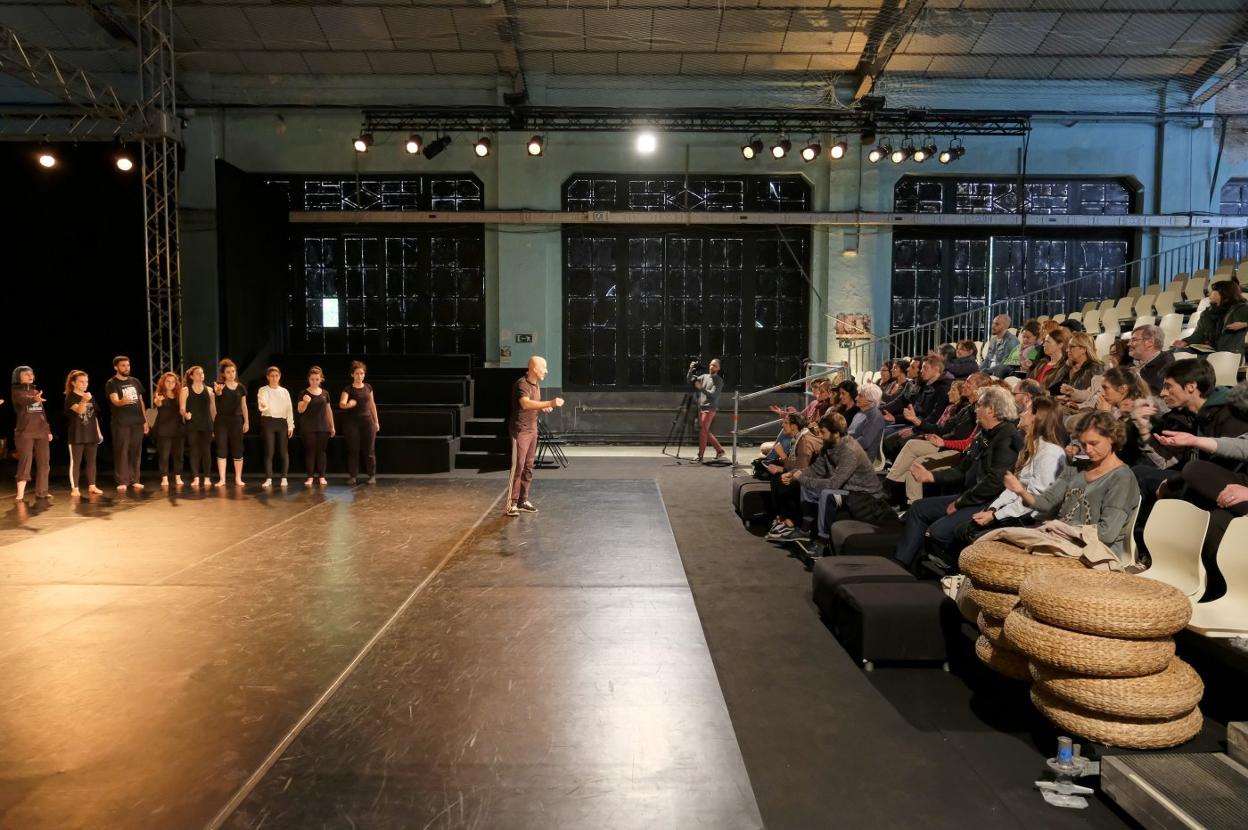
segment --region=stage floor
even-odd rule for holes
[[[541,514],[503,519],[498,477],[428,479],[308,493],[187,496],[57,503],[42,511],[10,507],[0,522],[0,825],[6,828],[393,827],[571,828],[758,827],[762,824],[656,481],[559,479],[540,485]]]

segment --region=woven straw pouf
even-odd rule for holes
[[[970,599],[982,612],[991,617],[1005,619],[1013,608],[1020,602],[1019,594],[994,591],[981,588],[971,577],[972,588],[967,592]]]
[[[1024,577],[1037,570],[1050,569],[1068,570],[1073,569],[1086,569],[1080,559],[1034,554],[1029,554],[1016,546],[999,541],[975,542],[961,553],[959,559],[960,570],[969,576],[977,587],[988,590],[1017,594]]]
[[[1135,678],[1109,678],[1080,675],[1053,668],[1036,662],[1031,663],[1030,671],[1037,687],[1047,696],[1061,699],[1084,709],[1112,718],[1147,719],[1169,719],[1184,716],[1199,705],[1204,689],[1203,682],[1194,669],[1181,659],[1173,658],[1164,670],[1156,674]]]
[[[1200,732],[1203,722],[1202,715],[1198,707],[1176,718],[1155,720],[1119,718],[1093,712],[1046,693],[1039,684],[1031,688],[1031,700],[1039,711],[1060,728],[1107,745],[1135,749],[1161,749],[1177,746],[1189,740]]]
[[[1144,639],[1170,636],[1184,628],[1191,618],[1191,602],[1180,590],[1158,581],[1120,573],[1048,569],[1034,571],[1025,578],[1020,589],[1021,600],[1034,619],[1064,629],[1102,637]]]
[[[976,657],[987,666],[997,672],[1013,679],[1030,682],[1031,678],[1027,658],[1019,653],[1003,648],[996,647],[986,636],[981,635],[976,641],[975,646]]]
[[[981,634],[987,638],[996,648],[1003,648],[1013,651],[1018,651],[1010,646],[1004,635],[1004,620],[980,612],[976,620],[976,624]]]
[[[1020,652],[1041,663],[1081,674],[1105,677],[1139,677],[1157,673],[1165,669],[1175,652],[1174,641],[1168,637],[1129,640],[1097,636],[1070,631],[1035,620],[1028,609],[1016,608],[1006,619],[1004,630],[1009,643]]]

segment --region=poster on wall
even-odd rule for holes
[[[872,338],[872,319],[870,314],[860,313],[838,313],[835,317],[835,337],[840,340],[867,340]]]

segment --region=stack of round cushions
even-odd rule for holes
[[[1019,590],[1025,576],[1040,570],[1056,570],[1061,573],[1074,569],[1086,570],[1079,559],[1029,554],[1015,546],[1004,542],[988,541],[975,543],[964,550],[959,557],[959,567],[970,581],[971,588],[966,592],[969,608],[963,607],[963,614],[977,624],[981,633],[975,648],[978,658],[995,671],[1011,678],[1031,682],[1027,658],[1008,642],[1003,630],[1006,617],[1020,603]]]
[[[1001,633],[1010,646],[1030,660],[1029,672],[1034,681],[1030,696],[1037,708],[1059,727],[1104,744],[1137,749],[1167,748],[1186,742],[1201,730],[1202,718],[1198,705],[1203,693],[1203,682],[1190,666],[1176,658],[1172,635],[1185,627],[1191,617],[1191,602],[1179,590],[1160,582],[1126,574],[1076,569],[1045,568],[1031,571],[1020,584],[1019,605],[1010,610]]]

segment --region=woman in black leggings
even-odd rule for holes
[[[299,427],[304,448],[307,477],[305,487],[311,487],[315,477],[321,486],[326,486],[327,449],[328,441],[335,435],[335,426],[328,392],[322,388],[323,374],[319,366],[312,366],[308,373],[308,387],[301,392],[297,408],[299,415]]]
[[[23,501],[27,483],[34,477],[36,484],[36,498],[49,500],[49,446],[53,437],[46,416],[43,392],[34,386],[35,376],[33,369],[28,366],[19,366],[13,371],[11,397],[16,412],[15,439],[18,462],[16,492],[16,501]]]
[[[98,411],[92,393],[88,391],[89,379],[86,371],[74,370],[67,375],[65,393],[65,411],[67,423],[67,441],[69,452],[69,477],[72,497],[81,496],[81,485],[85,479],[89,495],[102,495],[102,490],[96,486],[97,450],[103,439],[98,417]]]
[[[218,473],[217,487],[225,487],[227,459],[233,459],[234,484],[240,488],[244,485],[242,474],[244,458],[244,445],[243,436],[249,431],[249,418],[246,402],[247,388],[238,381],[236,364],[227,358],[220,361],[218,381],[214,385],[217,406],[214,427]]]
[[[347,444],[348,485],[354,485],[358,477],[361,459],[370,484],[376,484],[375,470],[376,466],[375,445],[376,435],[379,431],[379,421],[372,387],[364,381],[366,370],[365,364],[354,360],[351,365],[352,383],[341,392],[339,406],[345,413],[344,428]]]
[[[261,416],[260,423],[264,446],[265,470],[266,477],[262,485],[266,490],[272,486],[274,453],[278,455],[281,465],[280,487],[286,488],[289,468],[288,442],[294,431],[294,414],[289,392],[280,385],[281,371],[275,366],[270,366],[266,371],[267,384],[257,391],[257,405]]]
[[[182,385],[174,372],[164,372],[158,381],[153,397],[153,404],[157,411],[154,431],[162,488],[168,488],[172,475],[175,487],[181,487],[183,483],[180,473],[182,469],[185,437],[184,419],[180,413]]]
[[[186,425],[186,434],[189,446],[190,466],[192,476],[191,487],[196,488],[201,487],[201,476],[203,485],[211,487],[213,423],[216,415],[214,391],[205,384],[205,372],[201,366],[193,366],[186,372],[184,385],[181,391],[179,408]]]

